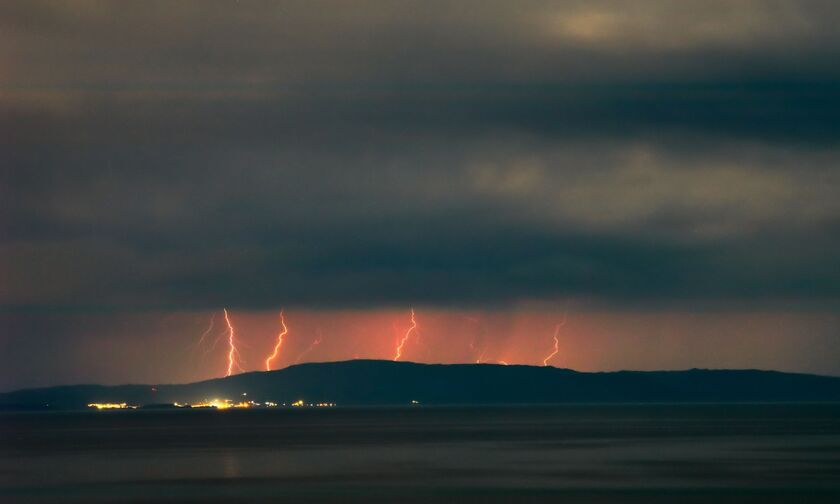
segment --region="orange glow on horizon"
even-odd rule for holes
[[[563,321],[563,299],[548,303],[515,305],[495,308],[439,308],[425,304],[367,308],[294,308],[286,322],[288,329],[278,357],[271,362],[272,370],[281,369],[295,362],[340,362],[356,358],[394,360],[398,345],[411,327],[409,308],[414,307],[416,328],[410,332],[397,360],[433,364],[515,365],[546,366],[586,371],[689,369],[693,367],[758,367],[788,371],[832,371],[837,365],[827,359],[809,364],[792,335],[828,327],[837,328],[840,320],[837,314],[806,315],[791,312],[707,313],[664,311],[613,311],[576,306],[569,309],[566,322],[557,332],[555,327]],[[115,334],[126,334],[119,348],[101,339],[84,339],[91,351],[68,356],[79,360],[74,364],[89,370],[93,380],[110,382],[187,383],[226,377],[229,365],[232,376],[251,371],[262,372],[280,329],[279,306],[273,309],[228,307],[226,320],[221,304],[218,308],[110,315],[101,323]],[[85,319],[71,318],[88,335],[101,326]],[[214,327],[192,358],[191,351],[210,324],[215,312]],[[230,356],[230,329],[232,325],[235,352]],[[106,398],[117,404],[130,398]],[[321,342],[305,354],[318,338]],[[424,347],[417,343],[421,334]]]
[[[400,341],[396,349],[396,353],[393,359],[394,361],[398,361],[402,355],[403,348],[410,336],[412,332],[415,332],[417,327],[417,322],[416,322],[414,309],[410,309],[411,325],[408,329],[405,334]]]
[[[277,336],[275,347],[274,345],[273,353],[265,359],[266,371],[271,371],[271,363],[274,359],[278,357],[283,341],[284,336],[288,333],[288,329],[285,321],[284,314],[283,310],[281,308],[280,315],[280,319],[282,330]]]

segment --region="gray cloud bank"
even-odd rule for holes
[[[840,8],[835,1],[704,1],[674,2],[246,2],[3,2],[0,10],[0,304],[8,308],[75,306],[95,307],[330,306],[416,302],[432,304],[502,303],[530,298],[585,297],[613,303],[796,302],[806,305],[834,303],[840,295],[840,121]]]

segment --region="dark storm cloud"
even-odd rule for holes
[[[481,2],[8,2],[0,6],[0,190],[2,221],[0,302],[7,306],[192,306],[357,305],[419,301],[433,304],[495,303],[533,297],[584,296],[616,303],[734,299],[832,301],[840,295],[838,222],[840,92],[838,8],[834,2]]]

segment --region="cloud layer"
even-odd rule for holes
[[[781,303],[832,307],[840,294],[840,169],[839,7],[832,1],[766,1],[730,2],[314,2],[4,2],[0,10],[0,303],[7,308],[84,307],[169,307],[370,306],[416,302],[432,305],[495,304],[527,299],[585,298],[611,304]]]

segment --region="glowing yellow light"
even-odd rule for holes
[[[196,403],[189,405],[193,408],[208,408],[225,409],[229,408],[234,407],[233,402],[229,399],[222,399],[215,398],[206,400]]]
[[[94,408],[98,410],[109,409],[136,409],[138,406],[128,405],[125,403],[91,403],[87,405],[90,408]]]

